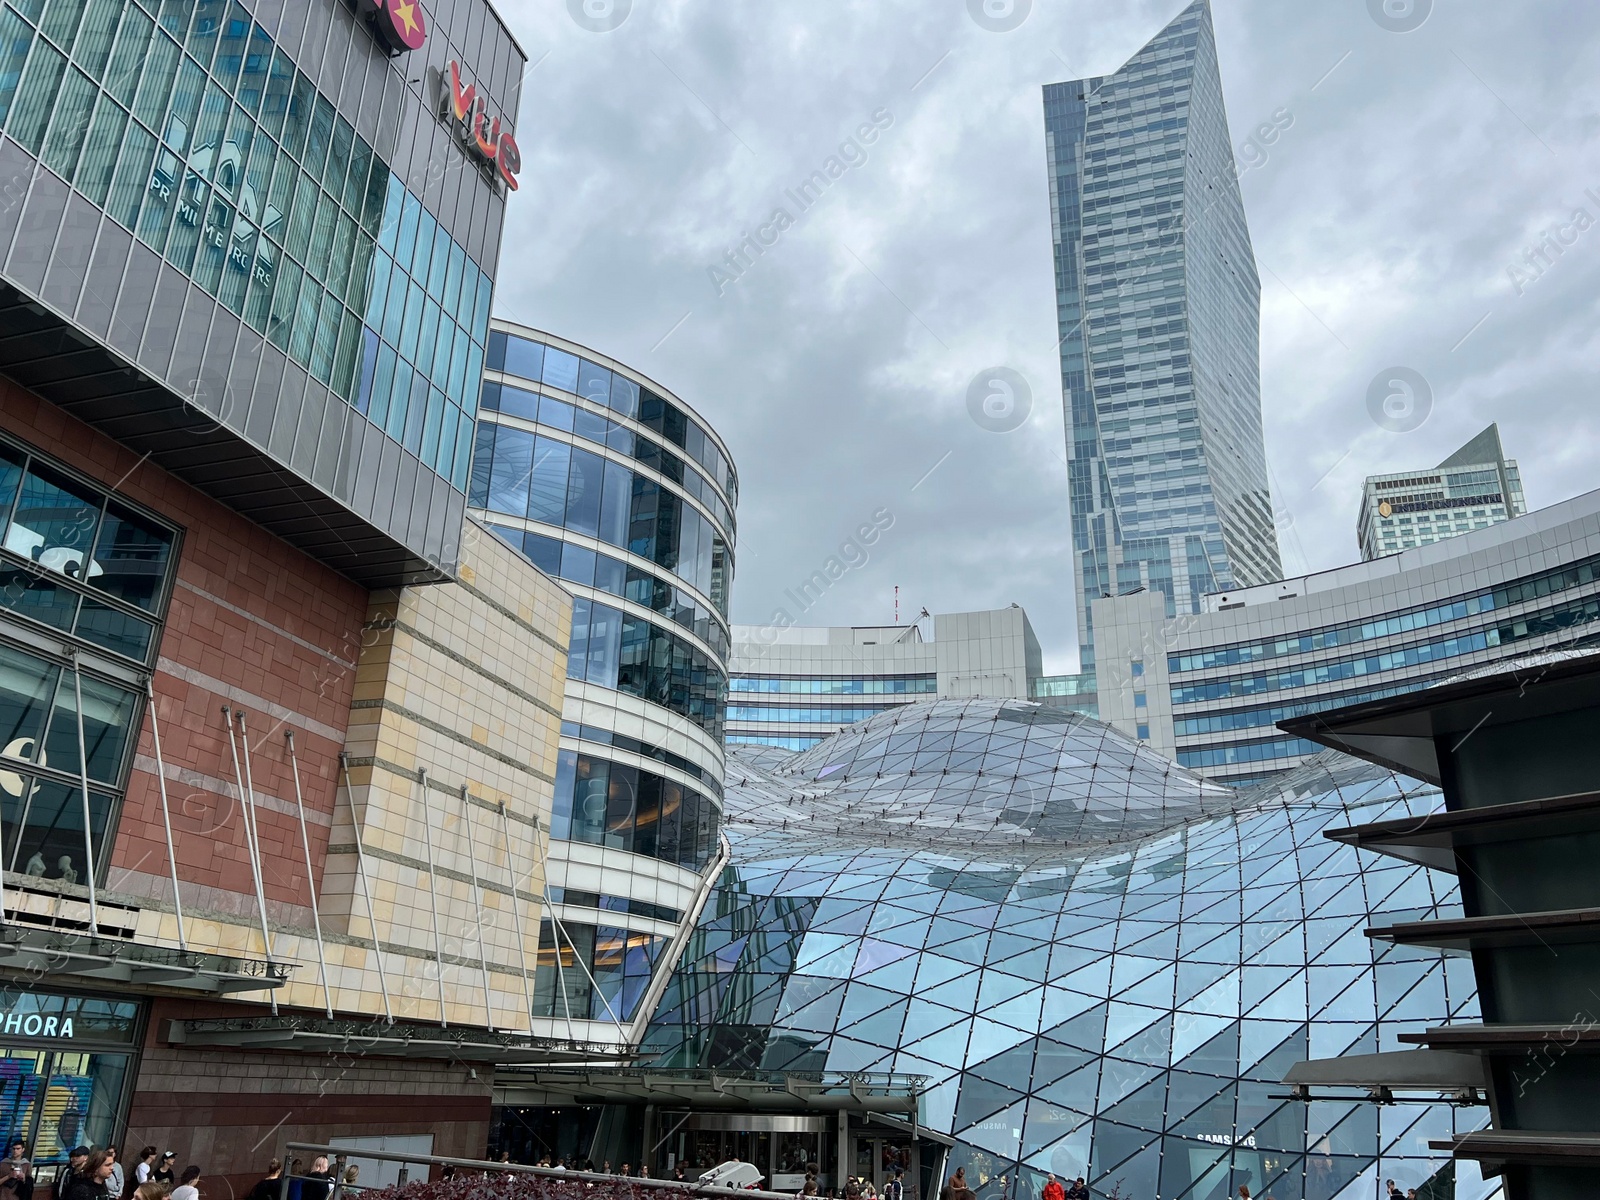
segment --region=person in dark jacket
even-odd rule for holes
[[[82,1169],[71,1174],[58,1195],[58,1200],[111,1200],[106,1183],[112,1173],[112,1158],[105,1150],[90,1153]]]
[[[280,1159],[274,1158],[269,1161],[267,1174],[248,1193],[245,1200],[278,1200],[282,1184],[283,1164]]]

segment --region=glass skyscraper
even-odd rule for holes
[[[1064,403],[1066,410],[1074,565],[1083,670],[1094,666],[1090,601],[1143,587],[1165,594],[1168,616],[1198,611],[1204,593],[1274,580],[1281,571],[1264,458],[1259,379],[1259,284],[1229,140],[1209,4],[1195,0],[1115,74],[1045,86],[1044,98]]]

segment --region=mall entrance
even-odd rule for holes
[[[868,1132],[852,1133],[851,1173],[859,1179],[871,1183],[881,1197],[887,1183],[893,1179],[896,1171],[904,1172],[905,1200],[912,1200],[913,1195],[922,1195],[917,1186],[920,1175],[920,1159],[916,1143],[907,1137],[891,1135],[888,1130],[882,1135]]]
[[[668,1176],[680,1165],[690,1179],[720,1163],[735,1159],[755,1165],[767,1179],[764,1189],[797,1192],[803,1187],[808,1171],[817,1174],[819,1192],[834,1187],[837,1120],[830,1116],[774,1114],[681,1114],[666,1114],[666,1128],[671,1130],[658,1150],[658,1173]]]

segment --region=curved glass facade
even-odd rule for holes
[[[566,529],[647,559],[711,599],[726,620],[727,577],[731,569],[728,539],[712,521],[648,473],[633,470],[563,438],[486,420],[479,428],[469,503],[495,512]]]
[[[635,766],[614,762],[594,753],[560,750],[550,831],[555,838],[602,845],[651,857],[699,871],[714,854],[721,807],[715,799],[681,783]]]
[[[568,673],[584,703],[580,720],[564,724],[552,830],[559,842],[625,851],[700,873],[716,852],[721,818],[721,756],[731,639],[726,613],[733,566],[735,473],[719,442],[695,415],[644,379],[508,324],[491,329],[468,500],[494,532],[574,594]],[[654,723],[671,727],[675,716],[689,721],[705,738],[676,737],[670,746],[647,744],[638,738],[638,702],[664,710]],[[596,992],[587,999],[566,997],[574,1019],[607,1020],[622,1000]],[[557,929],[540,955],[586,962],[581,946],[563,944]],[[617,694],[615,723],[596,711],[597,688]],[[562,1017],[561,991],[552,983],[541,1016]],[[655,771],[631,759],[636,754],[670,767]]]
[[[927,1078],[917,1124],[955,1139],[950,1161],[984,1197],[1038,1194],[1045,1173],[1087,1178],[1096,1195],[1222,1200],[1243,1186],[1280,1200],[1374,1197],[1384,1180],[1471,1200],[1496,1194],[1466,1163],[1455,1172],[1427,1143],[1486,1124],[1484,1110],[1285,1099],[1284,1072],[1302,1059],[1399,1049],[1397,1035],[1477,1013],[1471,962],[1460,956],[1370,942],[1361,931],[1388,918],[1460,915],[1455,881],[1394,860],[1373,861],[1322,835],[1329,828],[1434,810],[1437,789],[1329,754],[1249,792],[1210,782],[1083,715],[1012,701],[925,701],[884,713],[798,754],[742,747],[729,762],[727,830],[734,852],[651,1023],[647,1039],[660,1065],[735,1070],[894,1072]]]

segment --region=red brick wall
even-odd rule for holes
[[[309,897],[284,731],[294,730],[315,870],[321,871],[337,784],[337,754],[342,746],[369,593],[253,523],[32,394],[0,378],[0,427],[185,528],[154,684],[180,877],[188,900],[196,906],[254,914],[254,889],[222,704],[246,712],[268,906],[307,906]],[[112,891],[166,896],[170,886],[150,728],[146,717],[105,884]]]
[[[164,1041],[170,1019],[242,1015],[246,1006],[212,1002],[156,1000],[153,1005],[124,1142],[129,1160],[146,1143],[177,1150],[177,1171],[193,1162],[205,1172],[201,1200],[224,1200],[245,1194],[264,1174],[268,1159],[284,1156],[289,1140],[323,1144],[339,1136],[433,1134],[435,1155],[482,1158],[489,1132],[492,1068],[476,1067],[476,1080],[466,1065],[372,1057],[360,1053],[296,1054],[173,1046]]]

